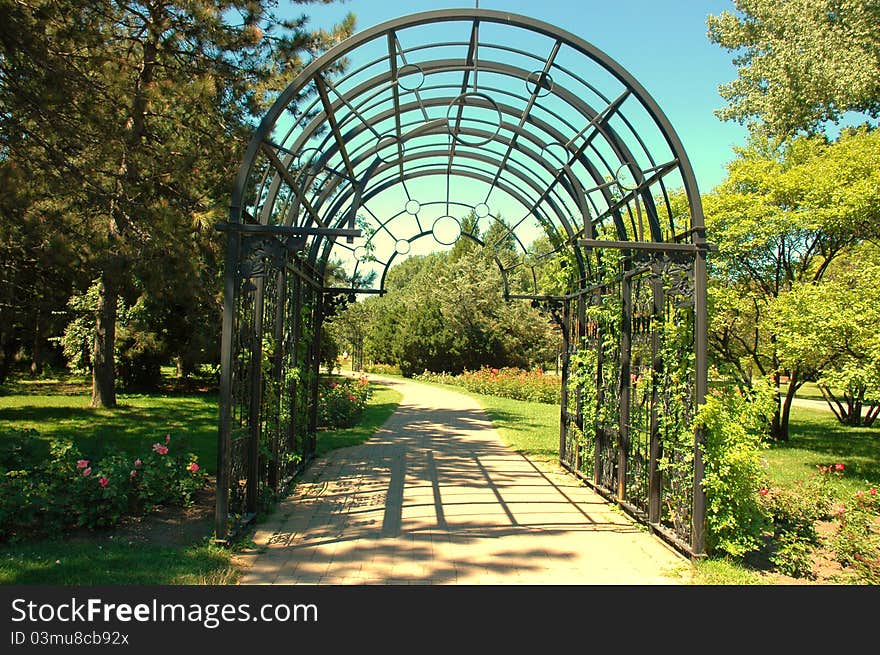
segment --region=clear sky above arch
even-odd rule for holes
[[[730,54],[708,40],[706,33],[706,16],[734,9],[731,0],[687,0],[658,2],[654,0],[618,0],[612,3],[593,0],[480,0],[479,8],[513,12],[554,24],[592,43],[626,68],[656,100],[679,135],[695,170],[701,193],[707,193],[726,176],[725,164],[734,157],[732,147],[744,145],[747,131],[737,123],[719,121],[712,112],[724,104],[717,91],[718,85],[737,77]],[[293,11],[309,15],[311,28],[328,27],[351,12],[357,17],[357,31],[404,15],[439,9],[474,7],[477,3],[458,0],[412,0],[402,3],[379,0],[349,0],[328,5],[298,5]],[[438,27],[438,39],[444,38]]]

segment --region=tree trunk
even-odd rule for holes
[[[14,339],[5,340],[0,340],[0,384],[5,383],[12,367],[13,360],[18,346]]]
[[[35,317],[34,327],[31,365],[30,367],[31,375],[38,376],[43,373],[42,332],[42,328],[39,311]]]
[[[111,275],[106,270],[102,273],[99,290],[99,300],[96,316],[96,327],[95,340],[92,354],[93,370],[93,377],[91,407],[100,407],[111,408],[116,406],[115,381],[115,331],[116,327],[118,291],[116,287],[116,281],[110,279]]]

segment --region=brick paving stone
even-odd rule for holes
[[[689,584],[692,569],[689,561],[559,467],[529,459],[507,447],[476,402],[464,394],[404,380],[381,379],[404,393],[400,406],[370,441],[360,446],[338,449],[312,462],[292,494],[253,532],[254,547],[237,558],[243,573],[240,584],[386,585],[493,584],[567,585],[624,584]]]

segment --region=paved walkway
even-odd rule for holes
[[[258,525],[253,539],[256,547],[241,555],[242,584],[578,584],[688,584],[691,564],[657,537],[636,526],[627,516],[556,466],[535,463],[506,447],[476,402],[465,395],[409,381],[385,379],[404,394],[402,404],[370,441],[363,445],[336,450],[310,464],[301,483],[268,520]]]

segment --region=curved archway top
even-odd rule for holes
[[[524,256],[539,237],[548,236],[553,248],[571,254],[585,276],[584,256],[577,239],[607,235],[616,240],[683,242],[703,225],[698,189],[689,160],[671,124],[645,89],[613,59],[578,36],[528,17],[487,9],[452,9],[413,14],[372,27],[342,42],[306,67],[278,98],[257,129],[248,148],[233,191],[231,221],[315,228],[360,227],[363,236],[345,239],[319,234],[309,236],[305,252],[321,276],[328,261],[339,262],[352,282],[374,270],[381,281],[391,263],[416,252],[426,242],[443,249],[460,237],[461,218],[472,213],[482,234],[500,219]],[[688,203],[685,208],[670,197],[679,190]]]

